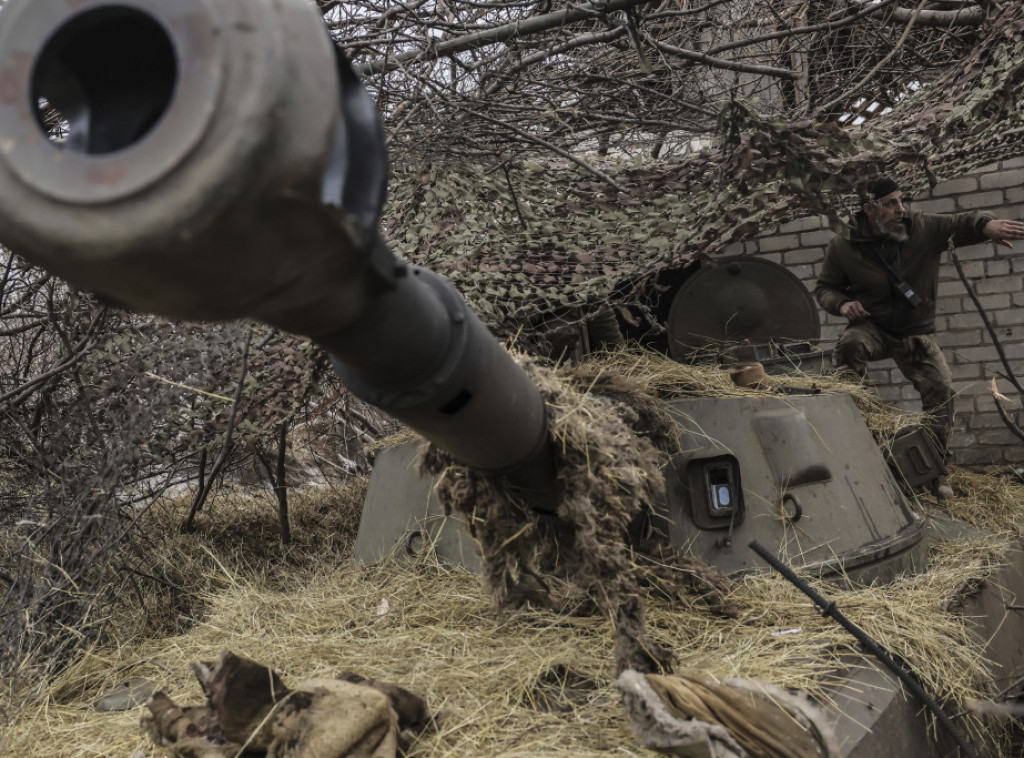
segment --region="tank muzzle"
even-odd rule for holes
[[[331,41],[318,14],[307,0],[130,0],[63,3],[11,0],[0,15],[0,240],[17,253],[76,284],[137,310],[190,319],[229,319],[247,315],[308,335],[332,332],[353,318],[367,291],[388,284],[390,261],[370,253],[386,187],[387,161],[375,106]]]

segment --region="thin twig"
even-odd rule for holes
[[[1006,371],[1006,377],[1018,392],[1024,395],[1024,388],[1016,377],[1015,373],[1006,355],[1002,345],[986,312],[964,272],[954,247],[950,245],[950,250],[952,261],[959,277],[976,308],[992,341],[1000,360]]]
[[[0,403],[13,402],[22,399],[48,380],[79,363],[94,346],[94,338],[96,329],[101,319],[106,314],[103,308],[94,318],[87,328],[86,333],[72,349],[72,353],[69,357],[52,369],[34,377],[0,396]]]
[[[1005,396],[998,392],[995,377],[992,380],[992,393],[994,402],[997,410],[1004,424],[1015,436],[1024,441],[1024,432],[1011,418],[1003,403]]]
[[[506,161],[502,166],[510,194],[514,204],[514,208],[517,216],[523,229],[527,229],[527,224],[522,214],[518,200],[518,196],[512,183],[510,175],[509,162]]]
[[[540,137],[533,135],[510,122],[497,119],[472,109],[464,108],[465,111],[477,117],[501,127],[505,128],[530,141],[543,146],[561,156],[575,163],[604,181],[621,193],[625,193],[625,189],[606,174],[586,161],[571,153]]]
[[[250,327],[245,342],[241,362],[241,367],[236,389],[230,410],[224,442],[213,466],[206,484],[197,494],[183,529],[188,530],[193,528],[196,514],[198,513],[212,488],[215,481],[226,461],[231,448],[237,413],[244,386],[244,381],[247,374],[247,366],[254,330]]]
[[[914,26],[927,0],[921,0],[908,20],[902,34],[893,47],[877,64],[854,85],[848,88],[844,94],[818,107],[815,111],[815,115],[819,115],[848,100],[851,94],[855,93],[871,80],[882,67],[889,62],[902,47]]]
[[[777,67],[754,64],[749,64],[713,56],[703,52],[681,48],[671,44],[652,40],[652,44],[661,52],[677,57],[696,62],[702,63],[710,67],[735,72],[750,73],[775,77],[782,79],[800,79],[799,75],[791,70]]]
[[[199,394],[228,402],[232,402],[232,398],[215,393],[210,392],[182,383],[165,378],[150,371],[145,371],[144,375],[167,384]]]

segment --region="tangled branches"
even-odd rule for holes
[[[724,102],[742,98],[773,117],[796,118],[811,114],[827,119],[869,106],[890,107],[970,56],[986,17],[986,7],[964,0],[901,5],[898,1],[805,3],[799,0],[614,0],[559,4],[544,0],[492,3],[420,0],[399,5],[375,2],[320,2],[335,39],[349,53],[377,99],[391,134],[392,150],[401,162],[447,159],[499,162],[525,154],[617,150],[636,156],[683,150],[714,133],[716,115]]]

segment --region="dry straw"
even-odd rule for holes
[[[128,598],[103,644],[90,649],[53,681],[40,699],[4,692],[2,741],[9,755],[46,758],[113,756],[146,758],[162,755],[138,731],[141,708],[121,713],[97,713],[90,704],[129,677],[147,678],[183,704],[202,700],[188,666],[194,660],[214,660],[223,647],[278,669],[288,685],[349,670],[402,685],[424,696],[441,719],[438,730],[422,737],[412,750],[415,757],[650,755],[636,746],[613,684],[615,669],[611,623],[580,605],[563,611],[527,610],[498,613],[479,577],[427,558],[355,567],[348,558],[354,519],[364,491],[361,482],[347,490],[307,490],[293,500],[297,543],[286,549],[276,544],[273,499],[265,495],[213,502],[197,535],[179,535],[174,527],[187,511],[187,503],[168,503],[147,526],[165,531],[163,560],[175,563],[182,584],[191,579],[196,601],[188,605],[192,626],[178,634],[157,636],[144,633],[135,601]],[[960,496],[949,510],[995,532],[935,547],[930,571],[880,586],[852,588],[836,584],[823,589],[851,619],[915,667],[926,686],[953,712],[968,698],[987,695],[987,666],[961,618],[948,610],[959,593],[990,574],[1008,540],[1019,538],[1024,516],[1024,486],[1013,476],[954,471],[953,483]],[[710,613],[704,604],[650,590],[645,597],[647,628],[654,641],[674,652],[679,670],[697,670],[720,678],[740,676],[804,690],[824,699],[843,666],[858,658],[855,644],[794,588],[775,575],[747,576],[736,583],[730,598],[739,614],[733,619]],[[729,388],[709,374],[657,364],[643,366],[616,355],[605,362],[662,393],[751,392]],[[1006,750],[1003,724],[969,716],[957,722],[994,755]],[[864,389],[835,386],[853,393],[871,420],[881,412]],[[883,424],[884,436],[903,423],[903,418]]]

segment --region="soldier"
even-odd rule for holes
[[[953,398],[955,394],[949,369],[934,336],[935,328],[935,307],[941,254],[952,245],[969,245],[991,240],[1012,248],[1011,240],[1024,239],[1024,222],[998,219],[987,213],[929,214],[905,210],[902,191],[894,180],[885,176],[870,183],[850,239],[835,237],[828,245],[814,294],[821,307],[828,313],[846,318],[849,323],[839,338],[834,352],[836,365],[846,367],[863,380],[870,362],[891,358],[921,396],[923,410],[929,417],[928,425],[945,459],[953,419]],[[941,500],[954,496],[945,476],[937,480],[934,493]]]

